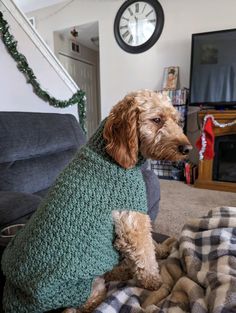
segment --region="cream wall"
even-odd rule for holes
[[[223,29],[236,27],[235,10],[236,12],[236,0],[230,0],[160,0],[164,10],[165,16],[165,23],[162,35],[156,44],[150,49],[143,53],[135,55],[127,53],[120,49],[115,40],[113,32],[113,24],[116,13],[123,1],[76,0],[60,12],[47,18],[63,5],[61,4],[29,14],[36,17],[36,24],[40,33],[49,45],[53,48],[53,31],[91,22],[95,21],[99,21],[100,51],[101,112],[103,117],[106,116],[112,106],[126,93],[132,90],[143,88],[160,89],[163,76],[163,69],[165,66],[176,65],[180,66],[180,76],[181,86],[189,86],[189,80],[191,39],[192,33]]]

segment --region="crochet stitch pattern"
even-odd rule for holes
[[[6,279],[3,302],[5,313],[40,313],[54,309],[69,307],[79,307],[86,301],[90,294],[93,279],[111,269],[119,262],[118,252],[113,248],[114,232],[111,214],[113,210],[129,210],[147,213],[147,205],[145,184],[140,170],[143,160],[139,160],[138,164],[133,168],[128,170],[121,167],[106,153],[104,140],[102,134],[105,122],[103,121],[97,131],[85,146],[81,148],[72,161],[59,176],[47,197],[22,230],[13,239],[5,250],[2,260],[2,266]]]

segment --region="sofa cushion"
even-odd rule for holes
[[[42,197],[40,198],[45,198],[47,195],[50,189],[50,187],[39,191],[33,194],[36,195]]]
[[[156,218],[159,211],[160,190],[160,186],[158,178],[154,172],[148,169],[147,162],[145,162],[141,169],[143,176],[145,182],[147,195],[148,209],[148,214],[150,217],[153,222]]]
[[[19,218],[21,218],[27,216],[31,214],[36,210],[40,203],[42,199],[42,198],[36,195],[27,194],[27,193],[12,192],[4,191],[0,191],[0,227],[6,226],[12,224],[19,223]]]
[[[42,155],[46,155],[56,153],[60,151],[79,148],[83,144],[85,143],[85,137],[76,118],[72,115],[68,114],[36,113],[28,112],[0,112],[0,163],[8,163],[31,158],[39,157]]]
[[[69,114],[42,113],[22,112],[0,112],[0,184],[0,191],[10,191],[31,193],[35,193],[41,190],[49,188],[54,182],[58,175],[69,162],[81,145],[85,143],[86,139],[82,131],[78,122],[74,116]]]
[[[77,149],[72,149],[65,151],[60,151],[54,154],[42,155],[39,157],[34,157],[18,161],[0,164],[0,191],[10,191],[31,193],[35,193],[39,191],[47,188],[51,186],[54,182],[56,178],[59,174],[70,161],[76,153]]]

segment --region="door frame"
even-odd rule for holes
[[[88,61],[86,59],[78,57],[72,56],[64,52],[59,51],[58,54],[58,58],[60,62],[60,55],[64,57],[66,57],[75,61],[78,61],[88,65],[92,66],[95,74],[95,91],[94,89],[95,93],[94,96],[97,101],[96,100],[97,106],[97,121],[94,121],[99,125],[101,118],[101,114],[100,95],[99,88],[100,86],[98,76],[98,66],[94,62]],[[78,87],[80,88],[79,84]],[[70,75],[69,72],[68,74]],[[63,64],[62,65],[63,67]],[[73,80],[73,77],[72,78]]]

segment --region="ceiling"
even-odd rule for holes
[[[36,10],[53,5],[60,3],[65,2],[65,4],[77,0],[13,0],[19,7],[22,11],[26,13],[29,12]],[[110,2],[119,1],[121,0],[92,0],[95,1],[105,1]],[[88,1],[90,0],[86,0]]]
[[[94,22],[86,24],[82,25],[76,26],[75,27],[78,32],[78,41],[86,46],[91,49],[98,51],[99,47],[92,43],[91,38],[95,38],[99,36],[98,31],[98,22]],[[40,9],[57,4],[62,3],[66,4],[78,0],[22,0],[13,0],[18,7],[25,13],[31,12]],[[72,29],[71,27],[70,29],[66,29],[58,32],[61,34],[65,37],[65,36],[73,38],[70,36],[70,32]],[[89,0],[91,1],[112,2],[117,1],[121,1],[119,0]],[[36,24],[36,28],[37,30],[37,26]]]
[[[49,6],[64,2],[68,2],[68,0],[31,0],[14,0],[15,3],[24,13],[36,10]]]
[[[76,31],[78,32],[78,36],[77,38],[78,42],[86,46],[87,47],[96,51],[99,51],[99,47],[92,42],[90,38],[94,38],[99,37],[98,28],[98,22],[91,22],[93,23],[82,24],[84,25],[75,26]],[[66,38],[73,39],[72,35],[70,33],[73,28],[72,26],[72,28],[68,28],[57,32],[59,33],[59,34]]]

